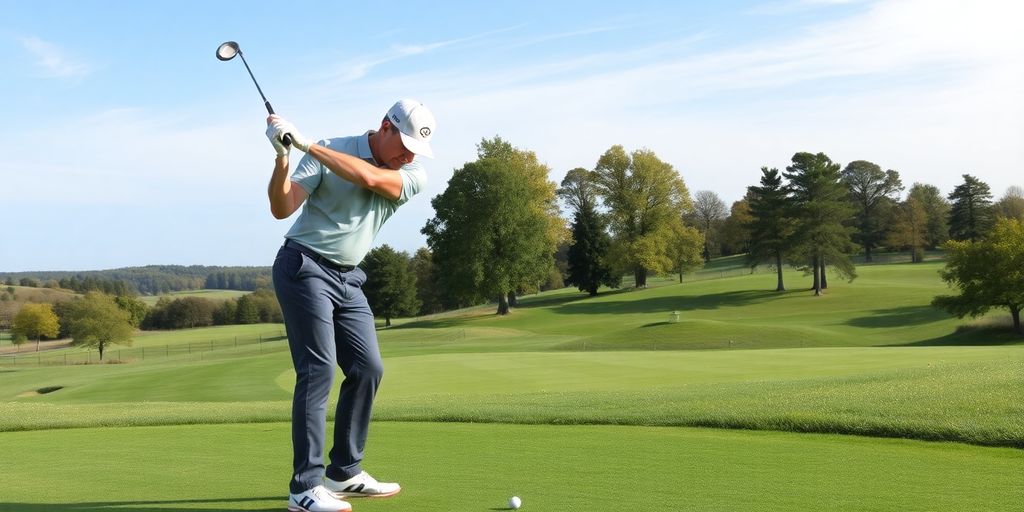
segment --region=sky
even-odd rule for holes
[[[264,134],[266,113],[241,61],[218,62],[213,53],[222,41],[236,40],[274,109],[310,139],[357,135],[376,127],[391,104],[406,96],[424,102],[435,113],[434,160],[425,160],[429,186],[390,218],[374,242],[410,252],[426,244],[420,230],[433,213],[429,200],[442,193],[454,170],[475,159],[478,142],[496,136],[537,154],[557,184],[572,167],[590,168],[612,145],[651,150],[677,170],[692,193],[710,189],[731,205],[759,180],[761,166],[784,168],[797,151],[823,152],[841,164],[863,159],[900,172],[904,185],[929,182],[947,195],[968,172],[989,184],[996,200],[1011,186],[1024,184],[1024,3],[1011,0],[841,0],[669,1],[341,2],[50,1],[44,11],[34,2],[0,0],[0,95],[4,111],[0,127],[0,272],[105,269],[156,264],[268,266],[294,218],[274,220],[265,192],[275,155]]]

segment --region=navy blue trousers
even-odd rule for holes
[[[315,257],[300,251],[291,243],[279,250],[273,266],[273,283],[284,317],[291,355],[296,374],[292,413],[293,475],[289,485],[290,493],[299,493],[321,484],[324,474],[334,480],[345,480],[360,473],[374,398],[383,374],[383,368],[376,336],[373,316],[361,287],[367,276],[358,266],[347,272],[317,261]],[[333,385],[336,366],[340,367],[344,375],[336,411],[332,448],[329,453],[330,464],[325,467],[323,454],[325,446],[328,397]]]

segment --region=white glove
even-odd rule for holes
[[[268,125],[266,134],[275,150],[278,157],[286,156],[289,154],[290,148],[284,145],[280,139],[276,135],[276,128],[272,125]]]
[[[270,127],[274,130],[271,140],[275,139],[282,140],[286,134],[291,136],[292,145],[296,148],[306,153],[311,143],[297,130],[293,124],[277,116],[270,116],[271,123],[268,129],[268,136],[270,136]]]

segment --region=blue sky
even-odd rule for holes
[[[763,165],[783,168],[796,151],[824,152],[842,164],[862,158],[899,171],[905,184],[929,182],[947,193],[969,172],[990,184],[997,200],[1010,185],[1024,185],[1024,38],[1019,29],[1024,7],[1016,1],[891,0],[887,1],[767,0],[743,2],[515,2],[513,6],[484,2],[389,2],[385,4],[338,2],[48,2],[45,12],[32,2],[0,2],[0,62],[4,120],[0,125],[0,207],[4,218],[0,247],[0,271],[101,269],[150,264],[268,265],[293,219],[277,221],[269,213],[265,190],[275,154],[263,135],[265,110],[240,61],[219,62],[213,52],[225,40],[237,40],[274,108],[312,138],[359,134],[374,126],[397,98],[415,97],[430,106],[438,120],[428,189],[401,208],[376,240],[410,252],[426,243],[419,230],[433,214],[429,200],[442,192],[453,170],[474,159],[476,142],[497,135],[538,154],[557,183],[571,167],[591,167],[611,145],[651,149],[677,169],[691,191],[712,190],[728,203],[740,199]]]

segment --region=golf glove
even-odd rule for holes
[[[268,125],[266,132],[267,136],[275,150],[278,157],[287,156],[289,153],[289,147],[285,146],[282,142],[276,135],[277,129],[272,125]]]
[[[307,152],[310,145],[309,141],[297,130],[293,124],[277,116],[272,116],[272,121],[267,133],[273,144],[275,139],[279,141],[287,134],[291,136],[293,146],[303,152]]]

